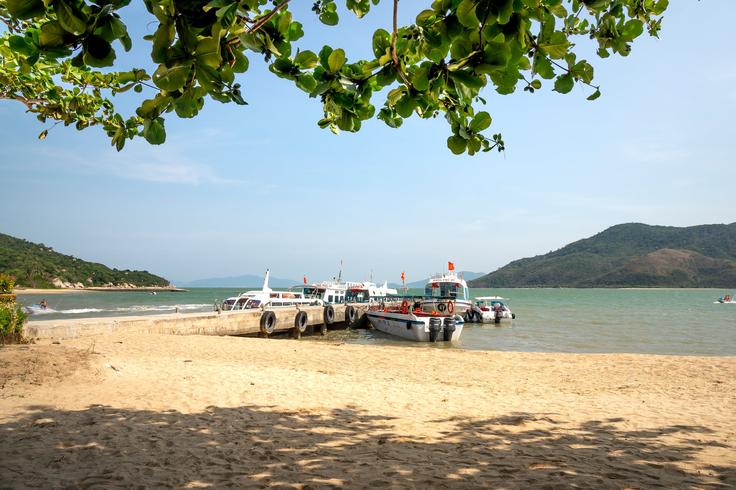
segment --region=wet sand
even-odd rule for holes
[[[43,344],[0,348],[0,365],[5,376],[0,382],[0,466],[3,486],[84,487],[176,486],[190,488],[227,486],[297,488],[342,486],[347,487],[644,488],[736,487],[736,358],[607,354],[603,355],[484,352],[263,339],[149,335],[82,339]]]

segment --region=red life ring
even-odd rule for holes
[[[449,301],[447,305],[447,310],[450,314],[454,313],[454,303],[453,301]]]
[[[403,314],[407,314],[408,312],[409,304],[407,300],[403,300],[401,304],[401,313]]]

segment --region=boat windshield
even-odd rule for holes
[[[261,305],[261,301],[257,299],[250,299],[247,303],[244,308],[247,309],[252,309],[257,308]]]
[[[455,298],[466,299],[466,293],[461,284],[453,282],[435,282],[427,285],[425,289],[425,295],[434,297]]]
[[[324,293],[324,290],[320,290],[319,288],[311,287],[305,287],[303,290],[304,297],[311,298],[317,298],[321,299]]]

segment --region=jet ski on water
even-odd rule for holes
[[[36,303],[29,306],[24,306],[24,309],[27,314],[38,314],[51,313],[56,311],[50,308],[46,299],[42,299],[39,303]]]
[[[723,304],[730,303],[736,303],[732,295],[727,294],[722,297],[718,298],[719,299],[714,302],[717,303]]]

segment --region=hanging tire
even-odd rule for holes
[[[324,309],[324,315],[323,313],[324,323],[326,325],[330,325],[334,323],[335,315],[334,309],[332,305],[327,305]]]
[[[300,311],[296,314],[294,327],[301,333],[305,333],[308,323],[308,314],[304,311]]]
[[[267,334],[271,334],[274,330],[276,325],[276,317],[274,311],[265,311],[262,315],[260,321],[260,329],[261,333]]]
[[[348,305],[345,310],[345,321],[347,325],[351,325],[355,322],[357,315],[356,309],[352,305]]]

